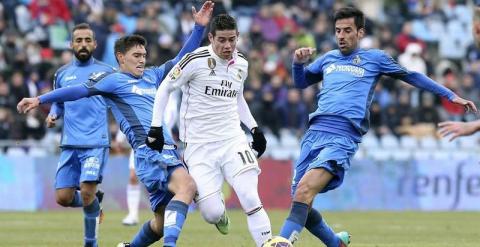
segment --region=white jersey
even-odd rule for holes
[[[243,98],[243,86],[248,74],[248,62],[244,55],[235,50],[232,60],[225,60],[217,56],[210,46],[199,48],[195,51],[184,56],[180,62],[172,69],[167,77],[162,83],[168,83],[175,88],[181,87],[183,93],[179,117],[180,121],[179,131],[181,140],[187,143],[199,143],[219,141],[243,135],[245,135],[240,125],[240,118],[237,107],[238,97]]]

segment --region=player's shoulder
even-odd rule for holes
[[[114,67],[110,65],[99,60],[95,59],[94,62],[95,65],[101,67],[107,71],[114,72],[118,70]]]
[[[90,74],[88,80],[90,81],[97,82],[105,80],[114,80],[119,78],[120,76],[121,78],[121,73],[119,73],[116,71],[97,71],[99,72],[94,72]]]
[[[208,47],[201,47],[199,48],[198,48],[194,51],[190,53],[187,53],[178,63],[178,67],[179,65],[180,69],[184,69],[187,65],[192,64],[193,64],[203,58],[209,57],[210,55],[210,51],[209,53]]]
[[[387,54],[385,50],[381,50],[376,48],[371,48],[363,49],[364,48],[360,49],[359,53],[369,56],[377,58],[380,57],[387,56]]]
[[[55,75],[57,77],[68,70],[68,68],[70,68],[72,64],[70,61],[69,63],[65,64],[56,70]]]
[[[244,62],[248,64],[248,61],[246,55],[239,51],[238,50],[237,55],[238,57],[240,62]]]
[[[108,72],[104,71],[100,71],[98,72],[94,72],[90,74],[86,83],[87,87],[92,87],[101,81],[102,85],[117,85],[120,84],[116,82],[121,81],[122,73],[120,73],[116,71]]]

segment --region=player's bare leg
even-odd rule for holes
[[[320,238],[329,247],[339,247],[348,246],[350,239],[349,233],[341,232],[335,235],[329,226],[324,223],[322,218],[315,209],[310,209],[314,198],[318,193],[324,189],[333,178],[333,174],[323,168],[317,168],[307,171],[300,181],[295,192],[291,211],[289,216],[283,226],[280,235],[290,240],[292,243],[296,241],[300,232],[307,223],[312,217],[316,221],[315,225],[323,224],[323,228],[322,231],[326,231]]]
[[[166,207],[164,219],[164,247],[175,247],[188,212],[188,205],[192,202],[196,192],[196,185],[193,179],[183,167],[179,167],[172,172],[168,186],[169,191],[175,195]]]

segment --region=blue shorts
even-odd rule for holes
[[[108,159],[109,149],[108,147],[104,147],[100,148],[63,148],[60,156],[56,174],[55,185],[55,189],[70,188],[79,188],[81,182],[94,182],[101,183],[103,178],[103,171]]]
[[[319,168],[324,168],[334,175],[332,179],[320,193],[323,193],[336,188],[342,184],[345,171],[349,169],[350,165],[350,160],[358,149],[358,143],[345,136],[342,136],[327,132],[308,129],[301,143],[301,152],[299,157],[295,164],[292,185],[292,195],[294,195],[297,186],[301,179],[308,170]]]
[[[135,163],[135,168],[136,174],[139,179],[145,186],[148,192],[152,211],[156,212],[159,206],[168,204],[168,203],[174,195],[168,191],[168,184],[170,177],[174,170],[180,167],[186,168],[185,167],[176,150],[164,150],[160,153],[143,145],[138,148],[134,151]]]

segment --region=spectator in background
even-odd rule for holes
[[[29,6],[32,18],[37,20],[42,25],[46,26],[55,24],[57,21],[61,20],[65,22],[71,21],[71,14],[67,4],[65,0],[32,0]]]
[[[5,140],[10,139],[11,126],[13,123],[12,119],[12,115],[10,109],[6,108],[7,107],[0,106],[0,140]]]
[[[282,123],[282,127],[295,131],[297,137],[301,136],[307,126],[308,119],[308,115],[307,108],[305,104],[301,99],[301,93],[298,89],[294,88],[287,89],[287,97],[285,102],[279,106],[279,111],[281,118]]]
[[[406,52],[405,51],[407,47],[409,43],[417,43],[421,45],[422,49],[422,51],[425,47],[425,43],[422,41],[413,36],[411,22],[407,21],[403,25],[401,33],[396,36],[395,40],[396,46],[400,53]]]

